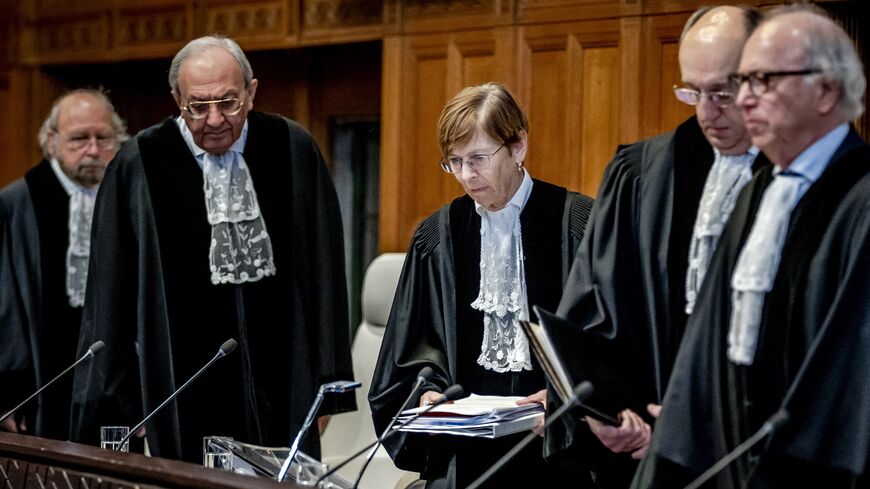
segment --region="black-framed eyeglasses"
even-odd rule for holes
[[[203,119],[208,116],[211,106],[215,106],[219,112],[225,116],[235,116],[241,112],[244,96],[240,97],[231,97],[214,100],[196,101],[190,102],[186,105],[181,107],[181,110],[188,112],[191,118],[195,120]]]
[[[733,104],[736,99],[736,93],[726,90],[711,91],[699,90],[674,85],[673,88],[675,96],[679,101],[688,105],[694,106],[700,103],[702,98],[705,97],[718,107],[723,108],[727,107]]]
[[[71,151],[80,151],[90,146],[91,142],[95,142],[97,147],[101,151],[106,151],[113,150],[117,147],[118,141],[117,137],[113,134],[73,134],[69,135],[61,135],[67,148]]]
[[[732,74],[729,78],[739,89],[745,83],[749,82],[749,89],[752,95],[756,96],[760,96],[769,91],[771,79],[779,77],[798,76],[804,76],[822,73],[822,70],[811,68],[810,69],[787,71],[768,71],[770,72],[756,71],[742,74],[740,73]]]
[[[491,153],[475,154],[471,155],[466,159],[459,157],[453,157],[440,161],[439,164],[444,171],[449,173],[456,174],[461,172],[463,164],[464,163],[471,169],[475,171],[483,170],[489,166],[491,161],[491,157],[493,156],[504,147],[506,143],[502,143],[496,150]]]

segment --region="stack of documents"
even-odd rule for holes
[[[438,406],[399,429],[401,431],[489,438],[494,438],[531,429],[541,421],[544,415],[544,407],[537,403],[518,406],[515,402],[522,397],[482,396],[473,394],[466,398],[458,400],[454,403]],[[414,408],[402,412],[396,426],[401,425],[426,408]]]

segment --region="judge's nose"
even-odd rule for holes
[[[213,104],[209,106],[208,116],[207,114],[206,119],[206,124],[212,127],[217,127],[222,125],[225,121],[225,117],[223,113]]]

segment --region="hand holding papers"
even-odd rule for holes
[[[401,431],[489,438],[494,438],[531,429],[539,423],[544,414],[544,406],[537,404],[516,405],[520,397],[482,396],[473,394],[466,398],[458,400],[452,404],[447,404],[437,407],[401,428]],[[426,408],[414,408],[401,412],[399,424],[409,419]]]

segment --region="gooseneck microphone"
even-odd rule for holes
[[[116,445],[114,450],[120,450],[129,439],[149,420],[165,406],[176,397],[204,372],[214,364],[219,359],[233,352],[239,343],[234,339],[230,338],[223,343],[214,357],[209,361],[180,387],[173,392],[173,393],[127,433]]]
[[[411,423],[419,417],[427,413],[436,407],[449,401],[456,400],[464,395],[464,390],[460,385],[455,384],[446,389],[443,394],[432,403],[403,422],[396,428],[389,432],[385,431],[383,435],[375,441],[359,450],[326,472],[315,482],[314,487],[316,487],[325,479],[346,465],[351,461],[373,447],[377,444],[382,444],[384,440],[390,437],[396,433],[402,428]]]
[[[698,489],[759,442],[788,422],[789,418],[788,412],[783,408],[777,411],[765,421],[760,429],[730,452],[723,457],[700,476],[685,487],[685,489]]]
[[[373,457],[381,445],[381,441],[395,424],[401,414],[406,408],[409,403],[414,399],[419,391],[425,383],[434,373],[431,367],[427,366],[422,368],[418,374],[414,385],[409,395],[400,407],[400,409],[392,419],[386,428],[385,428],[376,442],[374,447],[370,450],[353,486],[353,489],[357,488],[365,471],[366,471]]]
[[[105,347],[105,344],[102,340],[94,342],[81,357],[71,365],[60,373],[50,381],[44,385],[26,399],[6,413],[0,418],[0,422],[4,421],[7,418],[59,379],[72,370],[81,363],[93,357]]]
[[[469,485],[466,489],[475,489],[479,487],[484,483],[512,459],[538,436],[536,432],[531,432],[525,437],[495,463],[485,472]],[[594,391],[593,385],[588,381],[583,381],[575,387],[569,401],[561,406],[550,416],[545,420],[544,429],[549,426],[566,412],[578,403],[581,403],[592,395]]]
[[[351,391],[361,386],[361,382],[342,380],[321,385],[313,403],[308,412],[306,417],[289,450],[289,453],[283,464],[276,478],[278,482],[282,482],[286,475],[299,449],[299,446],[304,435],[312,424],[319,409],[326,393],[342,393]]]

